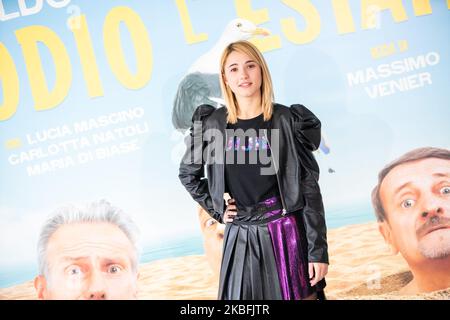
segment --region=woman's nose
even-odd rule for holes
[[[244,69],[245,70],[241,71],[240,78],[242,79],[246,79],[248,78],[248,74],[246,70]]]

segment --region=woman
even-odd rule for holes
[[[224,51],[221,60],[221,86],[227,107],[217,108],[206,105],[198,107],[193,116],[193,123],[187,143],[188,148],[180,166],[179,178],[193,198],[215,219],[226,224],[219,287],[219,299],[309,299],[324,298],[323,291],[328,265],[326,230],[322,200],[318,182],[319,168],[311,151],[317,149],[320,143],[320,121],[303,105],[294,105],[289,108],[273,102],[273,92],[270,74],[263,56],[254,45],[246,41],[231,43]],[[224,192],[230,193],[231,198],[225,203]],[[204,174],[205,164],[207,169],[207,180]]]

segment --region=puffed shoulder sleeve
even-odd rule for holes
[[[179,179],[183,185],[195,201],[215,219],[222,223],[221,213],[215,211],[212,199],[209,191],[208,180],[205,176],[203,153],[203,150],[205,146],[203,139],[204,121],[212,114],[215,109],[213,106],[207,105],[202,105],[197,107],[192,117],[192,123],[189,135],[185,137],[186,150],[179,167]]]
[[[299,142],[303,144],[308,150],[314,151],[318,149],[320,145],[321,137],[321,123],[319,119],[309,109],[304,106],[300,104],[293,104],[290,108],[293,119],[293,127],[295,135]]]
[[[321,139],[321,122],[311,111],[304,106],[299,104],[295,104],[290,107],[293,118],[293,129],[295,132],[295,137],[298,142],[298,152],[302,173],[301,182],[305,203],[303,210],[303,214],[308,244],[308,258],[309,262],[316,262],[329,263],[326,231],[327,233],[324,209],[320,187],[318,182],[320,173],[319,166],[312,152],[319,147]]]
[[[195,121],[202,121],[210,115],[212,114],[212,113],[215,109],[216,108],[210,105],[204,104],[199,106],[198,106],[194,112],[192,118],[192,123],[194,124]]]

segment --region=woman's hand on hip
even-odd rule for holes
[[[328,264],[324,263],[316,262],[310,262],[309,265],[309,269],[310,285],[312,286],[316,285],[319,281],[323,279],[328,272]]]
[[[235,204],[235,200],[233,199],[228,199],[227,203],[228,203],[224,214],[223,221],[225,223],[233,222],[234,219],[237,213],[237,208]]]

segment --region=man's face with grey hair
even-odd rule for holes
[[[35,280],[35,285],[40,299],[135,299],[137,292],[137,282],[138,276],[136,268],[136,251],[131,242],[121,229],[111,223],[103,223],[94,222],[90,223],[75,223],[63,225],[56,230],[48,241],[46,258],[48,270],[45,275],[38,276]]]

